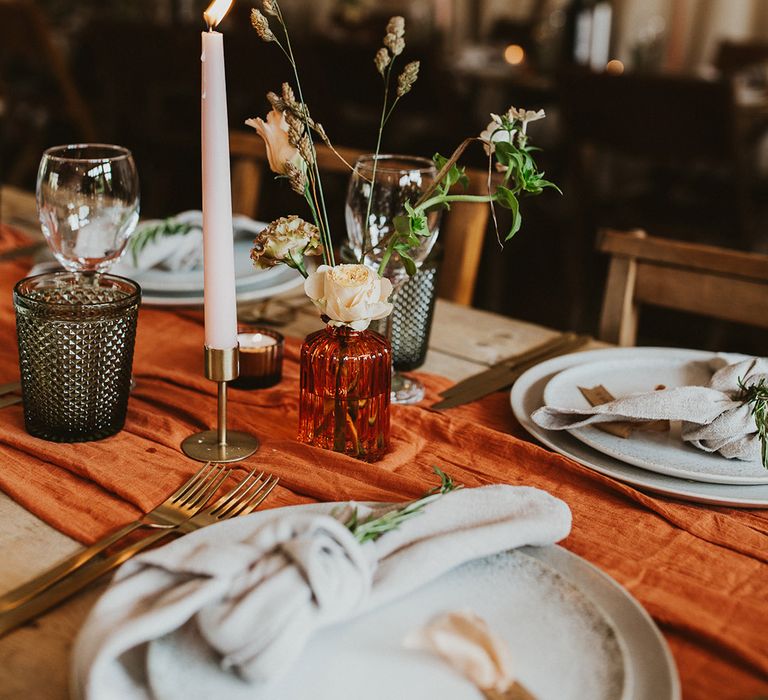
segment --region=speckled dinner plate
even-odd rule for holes
[[[627,439],[610,434],[591,426],[573,429],[568,431],[575,437],[596,450],[632,465],[662,474],[698,481],[725,484],[768,484],[768,472],[757,458],[751,461],[728,459],[717,454],[705,452],[685,443],[681,436],[681,422],[671,422],[670,430],[661,432],[636,430]],[[587,408],[589,404],[578,388],[603,385],[616,399],[651,391],[659,385],[669,388],[688,386],[706,386],[713,375],[706,361],[672,357],[637,357],[590,362],[567,369],[554,376],[544,388],[544,405],[562,408]]]
[[[182,633],[152,643],[147,656],[153,696],[161,700],[225,697],[229,700],[338,700],[345,697],[366,700],[423,700],[430,697],[445,700],[478,700],[480,694],[467,680],[431,654],[403,649],[402,641],[408,632],[428,621],[433,615],[446,610],[471,609],[489,621],[494,631],[508,640],[521,682],[540,700],[677,700],[680,696],[677,673],[663,637],[642,607],[617,583],[585,561],[558,546],[542,548],[527,548],[469,562],[396,602],[346,623],[322,630],[310,642],[290,673],[270,687],[254,688],[218,670],[215,658],[200,652],[194,641],[197,629],[189,624]]]

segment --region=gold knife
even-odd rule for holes
[[[479,373],[467,378],[444,390],[439,394],[445,398],[461,393],[472,386],[481,378],[505,375],[508,370],[564,345],[571,343],[578,336],[574,333],[562,333],[529,349],[524,352],[502,359],[487,369]]]
[[[445,399],[432,405],[431,409],[440,410],[455,407],[477,400],[489,394],[509,387],[527,370],[543,361],[577,350],[591,340],[590,336],[570,334],[561,337],[557,343],[551,344],[543,351],[533,352],[537,348],[498,364],[463,381],[456,385],[456,391],[444,392]]]

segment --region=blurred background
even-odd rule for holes
[[[608,262],[594,248],[599,227],[643,228],[653,235],[768,253],[768,0],[281,0],[300,64],[307,102],[336,145],[373,150],[381,102],[381,81],[372,62],[389,15],[402,13],[407,22],[405,59],[422,61],[419,82],[398,108],[384,135],[384,151],[431,156],[436,150],[448,155],[466,136],[477,134],[487,125],[489,112],[503,112],[511,105],[547,110],[548,118],[529,127],[545,171],[565,191],[525,201],[524,230],[501,251],[492,230],[487,237],[473,302],[474,306],[559,328],[595,332]],[[199,105],[200,31],[205,0],[0,0],[0,182],[32,190],[41,152],[49,145],[77,141],[115,142],[133,149],[142,182],[142,216],[161,217],[200,206]],[[264,95],[289,78],[286,62],[274,44],[263,44],[249,25],[251,3],[238,0],[220,28],[225,35],[231,128],[269,111]],[[638,342],[766,352],[766,332],[650,309],[643,317]],[[299,210],[302,204],[278,182],[264,199],[263,219]],[[330,185],[331,197],[338,197],[336,236],[341,237],[345,180]],[[468,152],[465,163],[479,167],[486,165],[481,147]]]

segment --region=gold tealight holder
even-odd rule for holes
[[[217,429],[205,431],[191,435],[182,442],[182,450],[190,458],[204,462],[235,462],[245,459],[257,451],[260,443],[256,437],[240,431],[228,431],[227,426],[227,383],[236,379],[239,374],[239,348],[223,349],[210,348],[206,346],[204,350],[205,376],[209,379],[218,383],[218,396]]]

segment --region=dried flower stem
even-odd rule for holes
[[[387,109],[391,72],[396,57],[394,55],[386,68],[384,79],[385,84],[384,91],[384,95],[375,151],[373,161],[372,173],[370,181],[370,194],[368,198],[366,215],[363,232],[363,241],[361,258],[358,262],[362,264],[364,261],[365,252],[369,247],[371,243],[369,225],[373,201],[377,170],[383,134],[384,127],[388,118]]]
[[[273,5],[277,19],[283,30],[286,42],[286,48],[276,41],[286,54],[293,71],[297,89],[299,101],[301,105],[301,115],[309,142],[313,157],[313,162],[310,167],[309,178],[312,188],[313,196],[315,200],[313,214],[320,230],[323,241],[323,258],[325,263],[334,266],[335,262],[332,240],[330,234],[330,228],[317,158],[309,120],[296,61],[293,52],[289,33],[278,1],[274,0]]]

